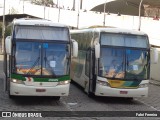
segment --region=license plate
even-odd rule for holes
[[[128,91],[120,91],[120,94],[128,94]]]
[[[45,92],[47,90],[45,89],[36,89],[36,92]]]

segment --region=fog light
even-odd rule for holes
[[[16,83],[18,81],[16,79],[12,79],[12,82]]]
[[[19,84],[23,84],[25,83],[21,80],[15,79],[11,79],[11,82]]]
[[[60,85],[65,85],[70,83],[70,80],[65,80],[67,81],[61,81],[57,84]]]

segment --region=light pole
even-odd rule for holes
[[[7,91],[7,78],[6,80],[7,76],[7,57],[5,47],[5,0],[4,0],[3,11],[3,20],[2,33],[2,47],[3,61],[3,71],[5,75],[4,81],[5,87],[5,91]]]
[[[140,32],[141,26],[141,8],[143,0],[141,0],[139,6],[139,24],[138,29]]]
[[[5,45],[4,47],[5,39],[5,0],[4,0],[3,11],[3,19],[2,32],[2,52],[1,50],[2,54],[5,54]]]
[[[44,20],[45,18],[45,12],[46,8],[45,1],[44,2]]]
[[[83,0],[80,0],[80,8],[82,11],[83,1]]]
[[[23,1],[23,15],[24,13],[24,0]]]
[[[79,14],[80,16],[79,12],[80,14],[79,8],[80,10],[80,2],[79,4],[80,0],[78,3],[78,8],[77,21],[77,30],[79,27]]]
[[[103,26],[105,26],[105,22],[106,14],[105,15],[106,11],[106,6],[107,0],[106,0],[104,6],[104,20],[103,18],[104,22],[103,20]]]
[[[58,12],[58,23],[60,20],[60,11],[61,13],[60,8],[60,4],[59,0],[57,0]]]
[[[75,0],[73,0],[73,5],[72,10],[75,11]]]
[[[79,11],[78,9],[77,20],[77,30],[79,27]]]

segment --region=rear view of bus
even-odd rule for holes
[[[71,42],[69,31],[68,27],[64,25],[52,23],[51,21],[43,20],[22,19],[18,19],[13,21],[12,28],[13,28],[12,32],[12,36],[6,39],[6,50],[9,56],[9,65],[8,74],[9,72],[8,78],[9,84],[8,88],[10,97],[13,96],[56,96],[58,100],[62,96],[68,96],[69,92],[70,81],[69,70],[71,54],[70,48]]]
[[[106,96],[123,97],[129,98],[138,97],[148,97],[148,87],[150,75],[150,47],[148,37],[145,33],[137,31],[123,29],[115,28],[87,28],[89,29],[73,30],[71,35],[73,39],[76,39],[79,45],[78,57],[76,59],[72,59],[72,63],[71,78],[77,83],[84,88],[88,95]],[[158,54],[155,54],[155,58],[157,58]]]

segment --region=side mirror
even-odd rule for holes
[[[11,40],[11,36],[7,36],[5,40],[5,47],[6,53],[10,55],[11,53],[11,42],[12,44]]]
[[[76,41],[72,39],[72,55],[73,57],[77,57],[78,55],[78,42],[76,42]]]
[[[101,44],[97,43],[95,45],[95,56],[97,59],[100,58],[100,45]]]
[[[153,63],[156,64],[158,63],[158,50],[155,48],[152,49],[153,53],[152,51],[153,55]]]

